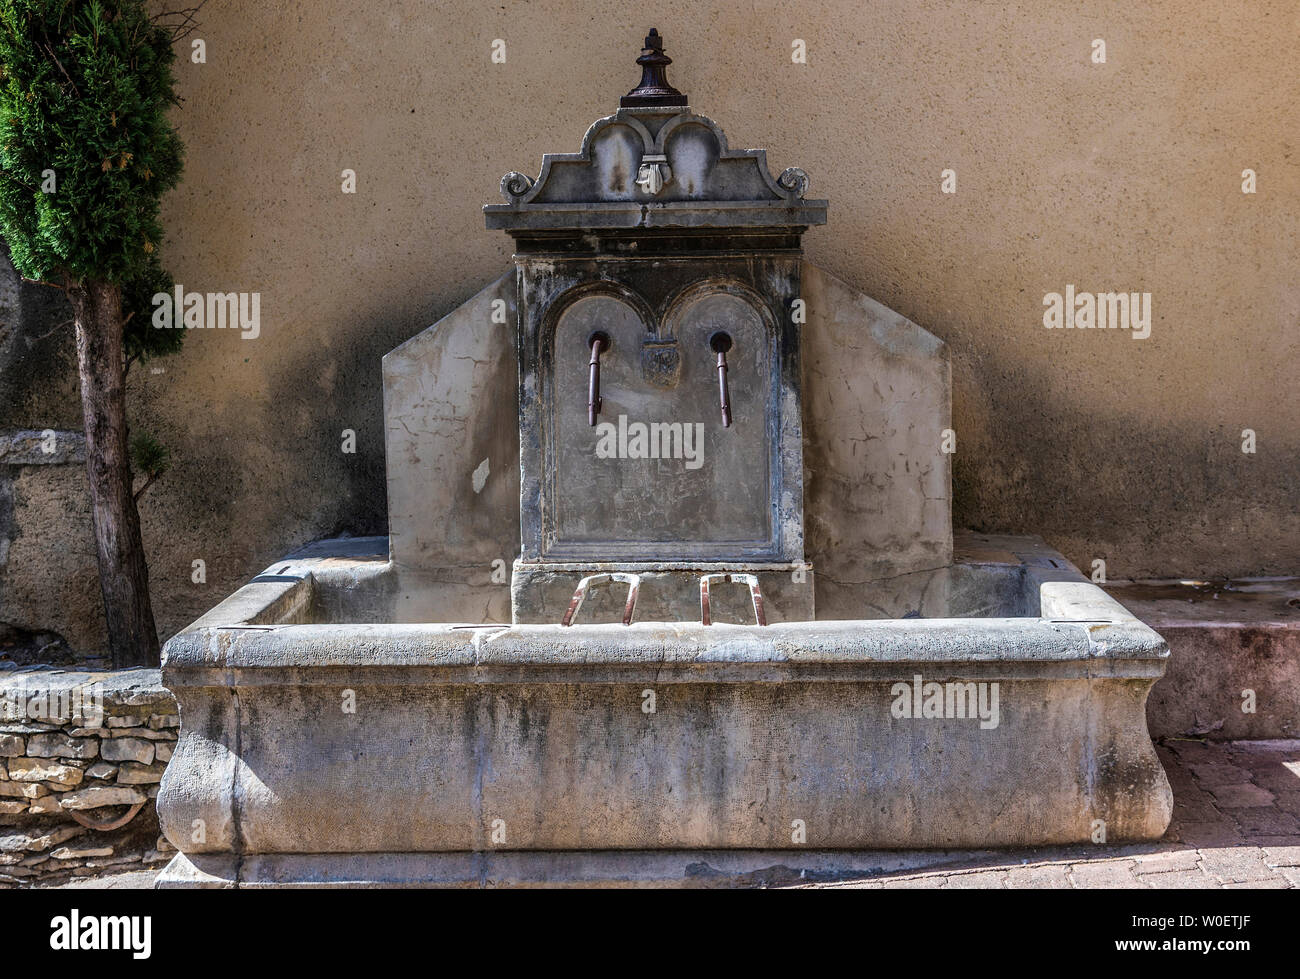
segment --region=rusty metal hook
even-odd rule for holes
[[[638,595],[640,580],[639,575],[622,572],[612,572],[593,575],[582,578],[578,584],[568,608],[562,619],[561,626],[571,626],[590,589],[596,586],[616,581],[627,583],[629,588],[622,621],[623,626],[631,626]]]
[[[745,573],[714,573],[701,576],[700,583],[701,623],[705,626],[711,626],[710,587],[711,582],[728,583],[732,582],[749,585],[757,626],[767,626],[764,602],[756,575]]]

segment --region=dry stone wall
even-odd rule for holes
[[[159,834],[154,799],[180,729],[175,699],[161,684],[159,670],[138,669],[106,672],[87,672],[35,667],[0,671],[0,887],[28,886],[67,878],[159,866],[169,859],[172,848]]]

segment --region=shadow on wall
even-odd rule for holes
[[[281,344],[268,356],[264,349],[250,350],[246,370],[257,372],[263,395],[253,402],[222,402],[219,391],[205,385],[208,399],[194,428],[165,432],[163,439],[174,446],[173,468],[140,503],[159,630],[164,639],[194,620],[270,562],[308,542],[325,537],[368,536],[387,532],[380,363],[383,353],[419,329],[427,314],[413,312],[409,317],[376,303],[376,308],[345,329],[321,332],[319,345]],[[138,412],[149,418],[175,418],[175,402],[191,390],[192,366],[184,349],[165,368],[177,377],[167,386],[141,395]]]
[[[381,365],[382,356],[458,305],[458,298],[433,309],[395,309],[377,300],[347,331],[321,332],[318,345],[284,345],[273,359],[249,358],[249,369],[263,372],[265,396],[255,404],[222,402],[219,387],[195,383],[185,351],[165,361],[161,376],[137,369],[131,378],[132,419],[176,418],[176,400],[191,399],[193,427],[155,432],[174,449],[174,468],[143,497],[141,507],[160,631],[166,639],[269,563],[314,538],[384,534],[387,523]],[[1123,413],[1123,405],[1072,404],[1031,371],[1003,363],[995,376],[982,376],[954,350],[958,387],[953,426],[962,434],[953,467],[954,523],[986,532],[1040,533],[1086,571],[1101,556],[1111,577],[1140,577],[1168,572],[1171,563],[1186,575],[1204,575],[1195,541],[1169,532],[1171,525],[1261,538],[1260,520],[1273,523],[1272,543],[1259,548],[1260,573],[1286,568],[1300,534],[1300,518],[1284,490],[1300,444],[1251,456],[1241,453],[1238,433],[1150,423]],[[0,621],[20,635],[53,634],[78,656],[96,653],[102,641],[102,616],[82,467],[79,459],[54,465],[0,464]],[[22,283],[6,262],[0,275],[0,433],[49,427],[72,434],[81,428],[73,333],[61,297],[48,288]],[[1014,387],[1022,407],[1012,419],[998,413],[991,391]],[[1144,527],[1146,532],[1107,541],[1108,527]],[[1081,459],[1105,458],[1104,468],[1086,467]],[[1153,517],[1152,500],[1173,502]],[[1288,438],[1265,430],[1260,438]]]
[[[158,627],[164,640],[192,621],[274,559],[320,537],[361,536],[386,533],[381,356],[457,305],[455,299],[437,311],[395,309],[376,300],[374,308],[347,331],[322,332],[320,345],[280,345],[272,359],[251,350],[247,369],[263,373],[265,396],[254,403],[222,401],[219,379],[194,376],[190,351],[133,368],[128,377],[128,411],[132,426],[146,427],[172,450],[172,466],[139,501]],[[23,282],[6,260],[0,268],[0,624],[15,662],[53,662],[96,656],[104,645],[104,625],[84,469],[84,447],[73,329],[67,304],[56,290]],[[54,456],[8,450],[17,432],[38,433],[53,429],[60,448]],[[189,342],[240,342],[236,337],[204,333]],[[175,409],[188,402],[188,417]]]
[[[1206,536],[1255,540],[1254,564],[1240,576],[1286,574],[1300,561],[1300,510],[1295,501],[1300,488],[1300,435],[1283,423],[1257,429],[1257,445],[1267,440],[1268,450],[1244,454],[1240,429],[1206,428],[1178,420],[1154,421],[1126,411],[1122,399],[1099,395],[1083,403],[1048,387],[1045,377],[1016,364],[1001,363],[987,370],[973,366],[954,351],[954,426],[961,436],[953,467],[954,525],[988,533],[1037,533],[1087,573],[1095,558],[1105,559],[1108,578],[1222,577],[1222,568],[1204,554]],[[1012,391],[1015,406],[1002,406]]]

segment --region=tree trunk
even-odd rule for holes
[[[98,279],[71,284],[68,290],[75,317],[77,349],[87,453],[87,468],[101,589],[113,668],[157,665],[160,659],[159,644],[152,609],[138,512],[133,498],[126,421],[124,345],[120,287]]]

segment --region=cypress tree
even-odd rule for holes
[[[87,450],[87,467],[99,573],[113,666],[157,665],[159,652],[138,514],[133,495],[124,382],[128,361],[171,351],[180,343],[180,332],[150,330],[149,298],[171,287],[158,258],[163,235],[159,217],[160,197],[180,180],[183,146],[166,113],[177,101],[172,70],[175,30],[151,20],[142,0],[0,0],[0,233],[21,276],[64,290],[72,306]]]

